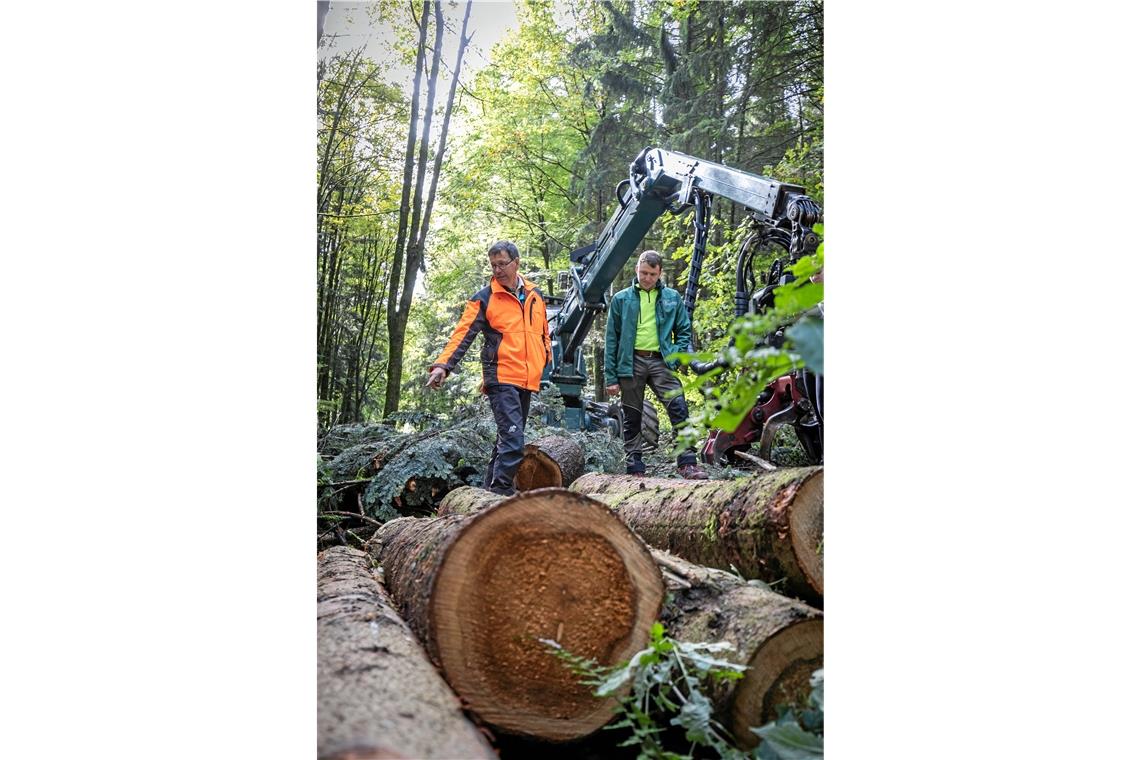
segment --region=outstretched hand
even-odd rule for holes
[[[445,369],[442,367],[434,367],[430,372],[426,387],[437,389],[441,388],[447,374]]]

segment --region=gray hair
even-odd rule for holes
[[[502,240],[492,244],[488,250],[488,257],[499,252],[504,252],[508,254],[509,260],[514,260],[519,259],[519,251],[515,244],[506,240]]]

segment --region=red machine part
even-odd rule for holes
[[[765,423],[776,414],[798,404],[804,397],[796,385],[796,378],[792,373],[776,379],[766,387],[759,400],[733,432],[711,430],[701,452],[701,458],[705,463],[714,464],[725,458],[730,450],[736,447],[746,447],[759,440],[763,432]]]

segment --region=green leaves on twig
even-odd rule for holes
[[[715,656],[733,649],[727,642],[709,643],[687,643],[666,637],[662,623],[656,622],[651,629],[649,646],[634,655],[627,664],[611,668],[601,667],[595,661],[569,654],[552,640],[541,640],[589,685],[594,687],[595,697],[612,697],[628,685],[630,692],[618,701],[620,720],[606,727],[610,730],[629,729],[632,735],[618,746],[639,746],[641,758],[685,760],[697,746],[709,748],[724,758],[745,758],[745,754],[731,744],[727,730],[713,718],[713,708],[702,687],[719,680],[734,680],[742,677],[746,667]],[[680,754],[666,750],[660,737],[670,725],[684,729],[685,739],[691,743],[690,754]]]

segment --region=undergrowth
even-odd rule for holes
[[[618,701],[618,718],[604,729],[630,733],[617,747],[637,747],[639,760],[691,760],[712,755],[730,760],[806,760],[823,757],[823,670],[812,675],[812,691],[808,706],[780,706],[777,721],[751,730],[763,739],[750,753],[735,744],[729,731],[715,718],[713,706],[704,689],[717,682],[739,680],[747,667],[722,658],[719,654],[733,650],[729,642],[703,643],[681,642],[666,635],[663,623],[655,622],[651,628],[649,645],[624,664],[613,667],[602,666],[595,660],[572,654],[551,639],[539,639],[600,698],[612,697],[629,684],[629,692]],[[679,746],[669,732],[683,732],[685,746]]]

